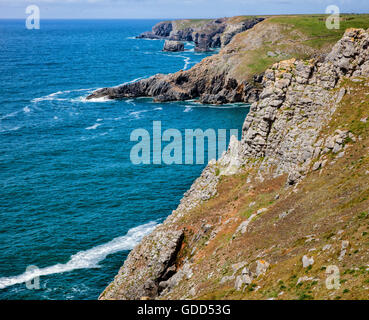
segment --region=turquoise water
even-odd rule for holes
[[[152,121],[162,121],[162,128],[191,129],[240,129],[248,108],[244,106],[229,106],[224,108],[204,107],[192,102],[154,103],[149,99],[133,99],[118,101],[86,102],[85,97],[96,88],[116,85],[158,73],[167,73],[189,68],[207,55],[193,52],[192,44],[185,44],[188,51],[180,53],[162,53],[163,40],[133,39],[136,34],[151,29],[156,20],[41,21],[41,30],[25,30],[24,21],[0,20],[0,268],[0,299],[95,299],[113,278],[129,252],[143,236],[164,220],[177,206],[183,194],[200,173],[205,165],[133,165],[129,159],[130,150],[135,143],[129,140],[131,131],[142,127],[152,132]],[[25,268],[33,264],[39,268],[34,275],[40,275],[40,289],[28,290],[24,282],[32,278]]]

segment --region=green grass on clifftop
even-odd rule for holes
[[[305,41],[311,46],[315,48],[320,48],[329,43],[335,43],[340,39],[347,28],[362,28],[366,29],[369,28],[369,14],[354,15],[352,14],[346,14],[340,16],[340,25],[339,29],[328,29],[326,26],[327,15],[317,15],[307,16],[303,15],[299,16],[288,16],[274,17],[270,18],[270,21],[284,25],[288,25],[305,34],[309,39]]]
[[[234,75],[238,78],[244,78],[251,80],[253,75],[261,73],[277,62],[291,58],[304,59],[309,59],[317,54],[329,52],[333,46],[342,36],[347,28],[369,28],[369,14],[345,14],[340,17],[340,29],[329,29],[325,26],[328,15],[300,15],[278,16],[270,16],[253,28],[235,36],[232,42],[223,50],[237,55],[232,62]]]

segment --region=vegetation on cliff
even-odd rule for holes
[[[227,154],[217,161],[211,161],[200,176],[186,193],[178,207],[166,221],[140,243],[130,254],[113,282],[101,295],[102,299],[289,299],[367,299],[369,287],[369,210],[368,176],[369,172],[369,29],[351,29],[331,32],[321,30],[322,16],[306,16],[299,22],[294,16],[269,18],[247,31],[239,34],[218,55],[206,59],[188,72],[200,72],[205,66],[216,73],[221,71],[227,81],[238,78],[237,82],[254,73],[248,63],[259,55],[259,69],[267,67],[259,84],[259,92],[244,122],[241,142],[232,138]],[[368,27],[362,16],[344,16],[344,23]],[[292,54],[309,59],[297,61]],[[236,88],[225,86],[223,94]]]

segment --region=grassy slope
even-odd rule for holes
[[[308,59],[317,53],[321,53],[328,52],[331,48],[342,36],[345,30],[350,27],[369,29],[369,14],[364,15],[341,15],[340,29],[336,30],[330,30],[326,28],[325,21],[327,16],[323,15],[307,15],[275,16],[267,17],[267,19],[252,29],[237,35],[229,46],[222,50],[224,54],[231,53],[236,55],[235,59],[231,59],[234,66],[233,73],[238,77],[242,77],[250,80],[254,74],[259,74],[276,62],[293,57],[301,59]],[[269,51],[280,51],[281,54],[274,56],[267,56]],[[262,33],[262,37],[257,37]]]
[[[172,21],[176,24],[176,29],[179,30],[183,30],[187,29],[191,27],[193,28],[197,28],[202,26],[210,22],[213,19],[185,19],[181,20],[176,20]]]
[[[193,28],[197,28],[202,26],[216,19],[180,19],[178,20],[174,20],[175,24],[176,24],[177,30],[183,30],[191,27]],[[237,24],[250,19],[254,18],[256,16],[236,16],[228,18],[228,23],[233,24]]]
[[[356,137],[360,137],[356,142],[348,140],[345,157],[339,159],[330,154],[331,163],[322,169],[309,174],[295,190],[285,188],[286,177],[271,179],[262,183],[255,181],[246,184],[248,173],[236,176],[222,178],[218,195],[200,207],[195,209],[182,222],[187,228],[187,234],[194,234],[205,223],[216,224],[222,217],[222,228],[207,245],[208,237],[204,237],[194,254],[191,254],[193,247],[187,242],[181,254],[194,260],[194,275],[191,281],[196,284],[198,294],[194,298],[211,299],[367,299],[369,288],[369,189],[368,181],[369,163],[369,121],[365,122],[359,120],[369,116],[369,82],[344,82],[343,85],[350,90],[338,107],[329,126],[322,131],[322,135],[332,135],[337,128],[350,130]],[[251,285],[243,287],[243,291],[234,291],[234,280],[221,284],[221,278],[232,273],[231,265],[243,261],[250,263],[251,269],[255,268],[255,261],[262,259],[270,262],[270,267],[266,274],[253,281]],[[232,237],[241,221],[260,208],[267,207],[268,211],[260,215],[252,223],[247,233],[234,239]],[[328,290],[325,285],[326,269],[330,265],[339,266],[341,287],[336,290]],[[179,298],[185,296],[191,288],[187,282],[183,282],[169,298]],[[338,261],[342,240],[348,240],[350,244],[343,261]],[[314,258],[315,262],[312,267],[303,269],[301,260],[304,254]],[[313,280],[297,284],[299,277],[310,276]],[[330,250],[322,250],[326,244],[332,245]],[[290,212],[284,219],[279,216],[284,212]],[[256,203],[250,208],[252,202]]]

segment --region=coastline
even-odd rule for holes
[[[357,137],[351,131],[338,129],[329,136],[324,132],[348,90],[343,84],[361,77],[368,77],[366,45],[368,33],[363,30],[348,30],[340,41],[325,50],[331,50],[329,54],[320,54],[311,60],[282,59],[266,70],[261,80],[261,88],[244,123],[242,141],[232,138],[227,153],[216,162],[212,160],[184,196],[176,210],[152,233],[144,238],[130,254],[115,279],[101,295],[99,299],[186,299],[206,296],[209,292],[196,281],[208,283],[219,271],[211,268],[206,280],[200,281],[198,277],[205,277],[206,271],[198,256],[207,255],[210,260],[214,260],[210,246],[217,251],[215,245],[224,229],[231,228],[230,238],[225,246],[229,249],[236,241],[242,241],[242,235],[247,234],[250,226],[264,219],[264,213],[273,211],[274,202],[287,199],[298,193],[300,185],[318,170],[326,167],[329,160],[326,154],[332,151],[340,160],[347,138],[357,142]],[[209,213],[210,203],[216,203],[225,194],[218,189],[242,176],[245,191],[249,193],[268,182],[274,199],[270,208],[263,203],[248,200],[250,209],[247,219],[237,216],[224,215],[230,208],[213,215]],[[276,258],[264,253],[252,261],[235,261],[232,265],[233,273],[219,278],[212,286],[217,288],[230,285],[235,295],[266,274]],[[155,76],[138,85],[145,87],[157,81],[163,84],[177,80],[185,75],[181,71],[173,76]],[[193,68],[202,70],[203,65],[216,63],[233,48],[237,41],[231,41],[228,47],[222,49],[218,57],[208,58]],[[133,87],[123,87],[118,94],[122,97]],[[294,208],[290,208],[277,214],[287,216]],[[95,94],[112,95],[111,91],[105,89]],[[253,29],[245,32],[246,37],[253,37]],[[187,95],[177,95],[174,100],[181,100]],[[210,216],[202,216],[201,212],[207,212]],[[268,20],[265,27],[270,32]],[[355,61],[347,61],[347,55]],[[139,89],[140,94],[145,91]]]

